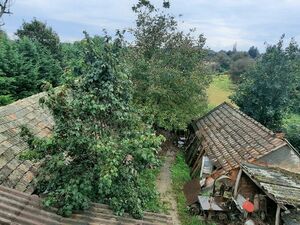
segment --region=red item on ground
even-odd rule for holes
[[[254,210],[254,204],[248,200],[246,200],[243,204],[242,206],[244,210],[248,212],[248,213],[252,213]]]

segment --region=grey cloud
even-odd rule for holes
[[[271,43],[277,40],[282,33],[286,33],[288,37],[300,37],[299,25],[300,17],[300,0],[171,0],[171,11],[176,15],[183,14],[182,18],[185,22],[180,24],[181,29],[186,30],[195,27],[198,33],[204,33],[207,39],[207,46],[215,50],[226,49],[230,49],[236,41],[238,45],[238,48],[247,50],[252,44],[262,48],[265,41]],[[137,1],[133,0],[89,0],[84,2],[79,0],[17,0],[13,7],[14,15],[6,18],[6,29],[9,33],[13,33],[21,24],[23,19],[28,21],[34,17],[48,22],[59,34],[63,40],[72,41],[82,38],[82,30],[86,30],[92,34],[99,33],[104,28],[111,32],[118,28],[127,28],[133,26],[134,22],[134,16],[131,10],[131,6]],[[162,0],[152,0],[156,5],[161,4]]]

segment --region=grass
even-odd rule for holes
[[[300,114],[290,114],[286,119],[285,117],[284,123],[287,124],[300,124]]]
[[[201,221],[195,216],[191,216],[188,211],[186,206],[186,202],[182,189],[185,183],[190,180],[189,169],[186,163],[185,162],[184,157],[182,152],[179,152],[176,157],[176,159],[171,169],[172,179],[172,186],[174,194],[176,198],[177,203],[178,215],[182,225],[202,225]]]
[[[228,75],[215,75],[211,84],[207,91],[209,104],[210,108],[214,107],[224,102],[225,101],[231,102],[231,99],[230,101],[229,97],[234,91],[234,86]]]
[[[161,201],[159,194],[151,196],[151,198],[149,202],[148,200],[146,207],[146,211],[150,212],[159,213],[167,213],[168,211],[168,209],[165,203],[161,202]],[[146,187],[155,190],[156,188],[156,181],[160,171],[160,168],[155,168],[157,169],[150,169],[146,170],[141,174],[141,178]]]

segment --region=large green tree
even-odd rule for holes
[[[13,77],[15,78],[14,87],[15,85],[14,95],[17,99],[27,97],[34,94],[38,92],[39,88],[38,87],[39,73],[38,75],[39,64],[39,60],[38,46],[33,42],[27,38],[24,38],[19,40],[15,43],[17,51],[19,58],[19,64],[18,68],[19,74]]]
[[[129,63],[131,63],[131,71],[135,88],[134,98],[137,106],[143,109],[147,117],[152,118],[154,124],[158,126],[169,130],[176,129],[185,129],[188,123],[193,119],[201,115],[206,108],[206,88],[209,82],[209,77],[203,63],[204,53],[205,38],[201,35],[195,38],[193,33],[186,34],[179,30],[177,22],[174,17],[156,8],[148,0],[141,0],[132,9],[137,14],[136,27],[131,31],[135,38],[135,42],[129,49]],[[165,11],[170,6],[169,3],[165,1],[164,6]]]
[[[35,18],[30,22],[23,22],[22,27],[21,27],[17,30],[16,35],[20,38],[26,37],[32,40],[32,41],[36,41],[46,48],[52,54],[55,59],[60,60],[61,60],[62,55],[61,54],[61,48],[59,36],[57,34],[51,27],[47,26],[47,24],[40,21]]]
[[[56,90],[50,89],[48,98],[42,100],[52,113],[55,120],[55,124],[52,137],[44,139],[39,139],[33,136],[27,129],[23,127],[23,134],[27,139],[30,148],[25,157],[34,160],[48,159],[42,161],[37,178],[37,192],[42,193],[47,193],[45,200],[46,205],[58,207],[60,213],[68,216],[73,210],[84,209],[88,207],[92,201],[107,203],[119,214],[129,212],[135,217],[141,217],[149,201],[157,196],[154,188],[145,184],[142,174],[158,165],[157,150],[161,143],[161,137],[156,136],[149,125],[142,122],[138,112],[132,105],[132,83],[124,61],[121,35],[114,40],[107,37],[100,43],[86,35],[85,43],[85,50],[86,54],[85,61],[87,67],[84,75],[71,79],[63,86]]]
[[[4,105],[12,102],[15,89],[14,85],[15,79],[15,78],[19,73],[18,68],[19,70],[19,57],[16,49],[14,43],[10,40],[8,38],[4,32],[0,32],[0,105]]]
[[[52,56],[46,48],[37,42],[33,41],[26,37],[16,40],[10,40],[3,31],[0,35],[0,105],[4,105],[18,99],[30,96],[41,91],[41,87],[44,82],[50,82],[53,86],[57,86],[61,80],[61,76],[63,72],[58,61]]]
[[[291,41],[288,47],[284,48],[283,43],[283,36],[276,45],[269,45],[266,49],[266,53],[263,54],[254,67],[251,68],[245,75],[235,94],[233,95],[232,99],[240,108],[243,111],[266,126],[273,129],[277,129],[281,127],[283,118],[289,112],[289,108],[293,102],[292,96],[295,89],[296,82],[299,71],[299,64],[295,62],[298,55],[298,45],[293,41]]]

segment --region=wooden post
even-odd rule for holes
[[[238,190],[239,185],[242,173],[242,169],[240,169],[236,179],[234,190],[234,195],[233,196],[235,200],[237,198]]]
[[[280,225],[280,207],[281,206],[277,205],[276,215],[275,219],[276,217],[275,224],[276,225]]]

